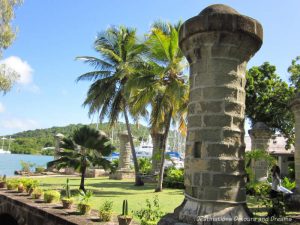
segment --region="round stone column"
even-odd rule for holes
[[[152,172],[153,174],[157,174],[159,172],[161,163],[161,156],[163,140],[163,133],[159,133],[160,132],[156,133],[151,133],[152,142],[153,144],[152,161]]]
[[[225,5],[218,4],[207,7],[198,15],[186,21],[182,26],[180,32],[179,44],[190,65],[190,94],[188,108],[188,127],[185,164],[185,199],[183,203],[176,211],[179,221],[189,224],[233,224],[245,224],[244,219],[249,217],[247,212],[246,201],[244,158],[245,146],[244,142],[245,76],[247,62],[262,45],[262,27],[259,22],[249,17],[241,15],[235,10]]]
[[[130,170],[130,161],[131,149],[129,140],[129,136],[127,132],[128,131],[124,131],[119,133],[120,149],[119,164],[118,169],[121,170]]]
[[[131,164],[131,157],[130,159],[131,153],[131,149],[129,140],[129,136],[126,130],[118,134],[120,143],[120,148],[119,163],[117,171],[109,176],[110,179],[115,179],[120,180],[126,178],[133,178],[136,176],[135,175],[134,171],[130,168]]]
[[[294,114],[295,120],[295,152],[294,156],[295,170],[296,192],[297,196],[296,197],[298,201],[299,204],[300,202],[300,93],[298,93],[293,101],[291,102],[290,107]]]
[[[252,129],[248,132],[250,136],[251,140],[251,150],[261,150],[268,151],[269,147],[269,143],[273,133],[265,123],[261,122],[256,122],[258,123],[255,123]],[[268,176],[268,165],[266,161],[264,160],[256,160],[258,161],[253,161],[251,166],[254,173],[254,179],[258,181],[259,180]]]

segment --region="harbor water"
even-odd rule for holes
[[[53,160],[53,156],[35,155],[15,154],[0,154],[0,176],[6,175],[7,176],[14,176],[14,171],[19,170],[21,170],[21,161],[32,163],[36,164],[33,168],[33,169],[36,167],[41,166],[46,168],[47,161],[48,162]]]

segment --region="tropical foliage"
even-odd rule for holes
[[[257,122],[263,122],[275,132],[281,132],[288,140],[288,148],[292,142],[293,144],[294,136],[294,120],[293,113],[288,108],[289,103],[294,96],[294,92],[295,90],[293,86],[289,86],[287,83],[280,79],[279,75],[276,74],[276,67],[266,62],[263,65],[250,68],[247,74],[246,95],[246,115],[250,120],[252,127]],[[291,79],[296,82],[296,77]],[[290,71],[294,71],[292,68]]]
[[[143,45],[139,44],[136,37],[136,30],[122,26],[118,27],[112,27],[99,34],[94,43],[94,49],[100,56],[100,58],[85,56],[77,57],[95,68],[95,71],[88,72],[78,77],[77,81],[89,80],[93,82],[90,87],[83,105],[89,107],[89,114],[98,114],[101,121],[106,117],[108,118],[111,125],[113,125],[118,121],[120,114],[124,115],[129,136],[135,171],[136,177],[136,185],[142,185],[142,182],[139,176],[139,169],[134,147],[134,145],[128,115],[128,103],[125,94],[125,86],[131,76],[135,75],[139,66],[142,62],[141,55],[144,49]]]
[[[164,168],[163,163],[165,159],[166,144],[172,120],[180,119],[183,123],[187,105],[188,93],[187,77],[183,74],[186,64],[183,55],[179,48],[178,43],[180,23],[173,25],[169,23],[159,22],[153,24],[150,33],[147,37],[145,44],[147,52],[146,57],[147,61],[140,69],[139,74],[133,77],[129,80],[127,88],[129,91],[129,101],[132,107],[132,111],[134,115],[139,113],[143,114],[149,107],[151,109],[150,118],[150,128],[152,134],[163,132],[163,138],[160,151],[161,153],[160,159],[162,163],[160,169],[158,183],[156,191],[162,191],[163,172]]]
[[[111,163],[102,156],[108,156],[114,149],[109,140],[104,134],[98,131],[87,126],[84,126],[79,129],[75,131],[71,138],[64,138],[60,144],[60,147],[63,149],[57,155],[59,158],[55,160],[48,163],[48,167],[55,166],[59,169],[62,168],[70,167],[80,171],[81,177],[80,189],[85,191],[84,185],[84,181],[87,168],[98,165],[108,169]]]
[[[32,130],[21,132],[11,135],[12,140],[9,147],[11,152],[17,154],[34,154],[53,155],[54,151],[51,149],[47,150],[46,147],[55,147],[55,140],[54,136],[58,133],[62,133],[66,136],[72,136],[73,132],[83,126],[83,124],[71,124],[66,126],[60,127],[55,127],[44,129],[40,129]],[[103,123],[98,125],[94,123],[89,125],[92,128],[97,128],[103,131],[111,137],[112,142],[118,151],[119,147],[119,143],[118,132],[126,130],[126,125],[121,122],[117,122],[114,127],[110,127],[109,123]],[[148,128],[142,125],[137,126],[132,125],[132,134],[138,138],[134,140],[134,144],[138,145],[142,139],[149,136],[149,132]],[[4,149],[8,149],[9,142],[5,140],[4,145]],[[6,136],[6,138],[10,139],[10,136]]]
[[[11,21],[14,19],[15,15],[14,10],[15,12],[15,8],[22,4],[22,0],[0,0],[0,59],[2,58],[2,54],[3,50],[7,48],[11,45],[15,38],[17,31],[12,25]],[[0,92],[4,93],[4,94],[10,90],[16,80],[19,78],[19,74],[5,66],[6,65],[2,64],[0,66]]]

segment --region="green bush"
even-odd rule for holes
[[[32,193],[32,197],[35,199],[40,199],[44,193],[44,191],[40,188],[35,188]]]
[[[151,160],[147,158],[138,158],[138,162],[140,170],[141,173],[146,174],[150,174],[151,172]]]
[[[41,173],[45,172],[45,168],[42,166],[39,166],[35,167],[35,172],[37,173]]]
[[[177,169],[173,167],[169,167],[165,172],[165,176],[163,185],[166,187],[173,188],[179,188],[184,189],[184,170],[182,169]]]
[[[288,177],[284,177],[284,179],[282,181],[282,186],[290,190],[294,189],[296,186],[296,185],[295,181],[291,181]]]
[[[153,205],[148,198],[147,200],[146,198],[146,208],[143,208],[137,211],[135,211],[133,212],[135,216],[136,216],[140,219],[141,223],[141,225],[151,225],[156,224],[163,215],[163,213],[161,210],[159,203],[158,196],[155,196],[153,200]]]
[[[26,179],[24,183],[23,183],[27,192],[31,192],[36,188],[39,186],[39,181],[37,180],[32,179],[28,179],[27,181]]]
[[[13,179],[8,179],[6,183],[7,183],[7,189],[9,190],[13,190],[17,189],[19,182],[19,180],[15,178],[11,178]]]
[[[48,190],[44,192],[44,199],[46,203],[49,203],[58,202],[60,198],[60,192],[59,192],[55,190]]]
[[[21,170],[24,172],[30,172],[31,170],[35,165],[35,163],[26,162],[21,160],[20,162],[21,166]]]
[[[105,201],[101,206],[99,210],[99,216],[100,220],[105,222],[110,221],[112,216],[112,212],[113,202],[111,201]]]
[[[119,159],[116,159],[112,160],[112,161],[110,165],[110,170],[112,174],[116,172],[118,168],[119,164]]]

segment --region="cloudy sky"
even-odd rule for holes
[[[97,120],[87,116],[87,110],[81,106],[89,84],[88,82],[75,83],[75,79],[81,74],[92,69],[73,58],[84,55],[97,56],[93,50],[92,45],[97,33],[112,25],[125,25],[137,28],[140,35],[148,31],[152,22],[158,19],[174,22],[187,19],[198,14],[202,9],[211,4],[222,3],[230,5],[241,13],[259,20],[264,28],[264,43],[261,49],[250,62],[248,66],[259,65],[266,61],[276,65],[278,73],[284,80],[288,80],[287,68],[295,57],[300,54],[300,31],[299,27],[300,15],[300,0],[276,1],[272,0],[230,1],[221,0],[217,1],[177,0],[132,0],[128,1],[120,0],[107,1],[91,0],[80,1],[68,0],[25,0],[23,5],[16,12],[16,18],[14,22],[19,28],[17,38],[13,45],[5,51],[1,62],[13,67],[20,75],[20,79],[10,93],[0,97],[0,136],[30,129],[42,128],[66,125],[72,123],[89,123]]]

